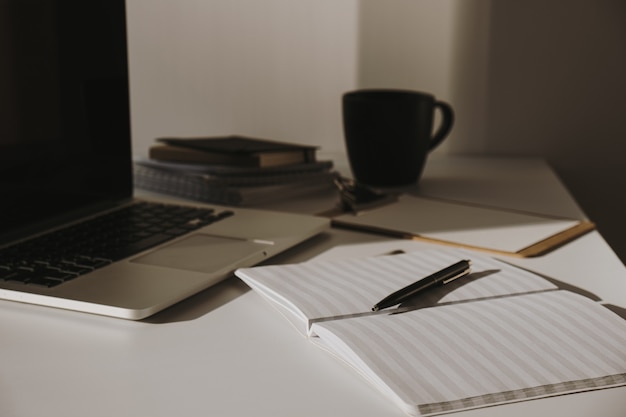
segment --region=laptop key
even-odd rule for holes
[[[58,269],[48,268],[41,273],[41,277],[48,280],[52,280],[58,283],[64,282],[74,278],[78,276],[77,274],[69,271],[63,271]]]
[[[32,271],[27,270],[20,268],[15,268],[3,275],[2,279],[6,281],[10,281],[26,283],[29,277],[32,276]]]
[[[114,261],[120,260],[151,248],[155,246],[173,239],[172,235],[162,233],[160,234],[154,235],[148,238],[131,243],[126,246],[116,249],[104,254],[104,258]]]
[[[32,279],[27,283],[30,285],[34,285],[41,286],[49,288],[56,286],[66,281],[62,280],[58,280],[52,279],[45,277],[38,277],[33,279]]]

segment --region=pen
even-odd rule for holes
[[[447,284],[461,277],[469,274],[471,262],[470,260],[462,260],[428,276],[395,292],[384,298],[373,306],[372,311],[376,311],[390,307],[400,303],[413,296],[434,286]]]

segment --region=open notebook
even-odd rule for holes
[[[387,256],[239,269],[235,274],[275,306],[304,334],[348,363],[410,415],[431,415],[626,384],[626,321],[592,299],[569,291],[561,290],[552,282],[539,276],[489,257],[461,250],[447,248]],[[472,274],[451,284],[437,288],[396,309],[371,312],[372,305],[388,294],[463,258],[472,259]]]

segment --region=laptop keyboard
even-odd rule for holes
[[[128,257],[224,218],[233,215],[232,211],[217,211],[209,209],[148,202],[140,202],[83,222],[0,250],[0,281],[9,281],[48,287],[53,287],[122,259]]]

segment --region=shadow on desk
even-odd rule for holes
[[[249,291],[249,287],[236,277],[233,276],[221,282],[214,285],[209,288],[182,301],[154,315],[141,321],[145,323],[159,324],[189,321],[199,318],[224,305]]]
[[[626,320],[626,308],[624,308],[610,304],[603,304],[604,306],[613,312],[621,317]]]
[[[141,321],[145,323],[159,324],[189,321],[197,319],[230,302],[249,291],[251,289],[238,278],[233,275],[225,280],[214,285],[160,312]],[[322,233],[286,251],[271,258],[265,263],[274,263],[299,262],[294,253],[296,251],[304,251],[316,245],[320,245],[324,247],[323,243],[330,238],[326,234]]]

